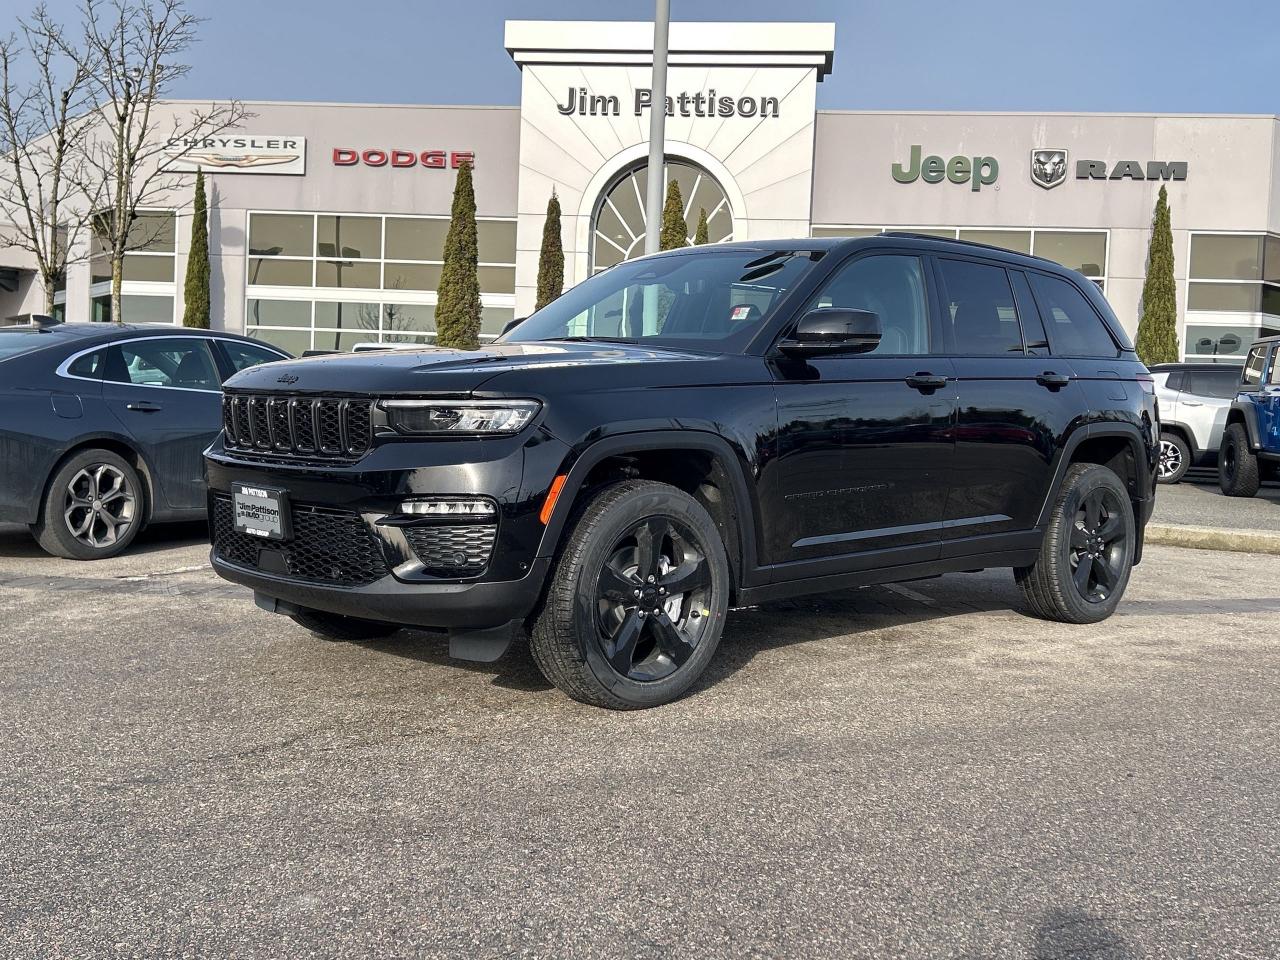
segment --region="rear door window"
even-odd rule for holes
[[[1033,272],[1030,278],[1053,351],[1056,355],[1115,359],[1119,354],[1119,349],[1101,318],[1081,292],[1071,283],[1063,279]]]
[[[110,358],[106,375],[109,380],[143,386],[203,390],[219,390],[221,382],[206,341],[201,338],[176,337],[135,340],[119,344],[114,349],[114,357]]]
[[[1021,328],[1013,292],[1006,271],[1001,267],[969,261],[940,259],[939,264],[944,285],[944,321],[949,319],[952,327],[954,350],[957,355],[1020,356],[1025,353]]]
[[[225,340],[220,342],[220,346],[234,371],[238,372],[253,366],[284,359],[279,353],[259,346],[238,341],[229,341]]]

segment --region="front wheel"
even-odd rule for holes
[[[1068,469],[1056,500],[1039,555],[1033,565],[1015,569],[1015,578],[1032,613],[1047,619],[1080,624],[1102,621],[1114,612],[1128,583],[1137,535],[1131,500],[1123,482],[1108,468],[1093,464],[1074,464]]]
[[[1224,495],[1234,497],[1254,497],[1260,486],[1259,460],[1250,447],[1247,432],[1243,424],[1237,422],[1229,425],[1224,432],[1219,453],[1219,486]]]
[[[582,509],[564,543],[531,632],[531,651],[543,675],[573,699],[610,709],[638,709],[669,703],[687,691],[709,663],[720,640],[727,611],[730,574],[724,547],[713,519],[697,501],[675,487],[651,481],[623,481],[600,490]]]
[[[104,559],[121,553],[131,544],[141,528],[144,516],[144,498],[141,481],[133,466],[114,452],[103,449],[90,449],[79,452],[67,460],[49,480],[38,520],[30,530],[43,549],[54,556],[78,560]]]
[[[1189,444],[1178,434],[1169,431],[1165,431],[1160,434],[1157,479],[1160,484],[1176,484],[1184,477],[1191,464],[1192,454]]]

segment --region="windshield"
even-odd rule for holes
[[[22,354],[27,353],[53,342],[49,336],[35,331],[10,331],[0,333],[0,361]]]
[[[780,300],[813,265],[812,253],[791,251],[721,250],[623,263],[586,280],[500,338],[499,342],[526,342],[552,340],[580,340],[665,345],[722,352],[740,351],[762,327]]]

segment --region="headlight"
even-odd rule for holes
[[[389,424],[400,433],[418,435],[513,434],[524,428],[536,415],[542,404],[534,400],[485,400],[463,401],[439,400],[386,400],[380,404],[387,414]]]

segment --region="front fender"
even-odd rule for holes
[[[1261,450],[1261,433],[1259,428],[1256,404],[1234,400],[1228,412],[1226,423],[1239,422],[1243,423],[1247,432],[1250,446],[1254,450]]]

